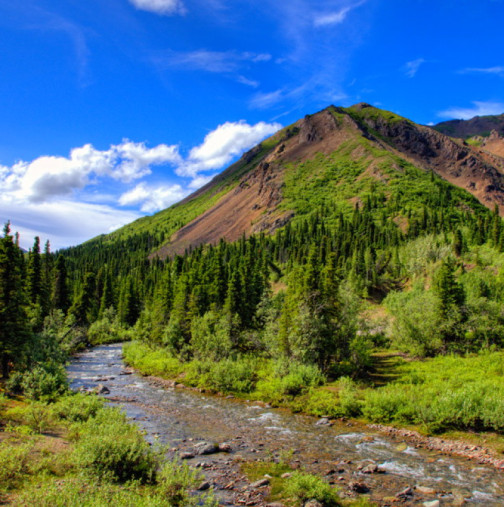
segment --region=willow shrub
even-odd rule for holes
[[[125,415],[118,410],[112,409],[98,411],[95,417],[76,427],[78,438],[75,449],[75,460],[82,470],[95,478],[115,482],[124,482],[135,480],[144,483],[152,483],[155,479],[156,471],[160,463],[160,456],[152,450],[137,427],[128,422]]]

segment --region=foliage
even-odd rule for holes
[[[285,492],[288,497],[292,497],[298,500],[301,505],[310,500],[316,500],[326,507],[335,507],[341,505],[339,497],[337,493],[337,489],[333,488],[321,478],[317,476],[295,471],[288,480],[285,488]]]
[[[95,417],[81,424],[78,430],[79,437],[75,449],[75,460],[82,470],[96,478],[114,482],[124,482],[135,480],[148,483],[154,481],[160,458],[154,453],[135,426],[128,422],[124,414],[117,410],[110,409],[99,411]]]

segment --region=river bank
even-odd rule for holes
[[[172,358],[164,362],[157,351],[151,353],[156,355],[156,360],[146,363],[138,360],[138,356],[135,352],[138,345],[128,344],[125,350],[125,361],[156,384],[168,388],[185,388],[197,392],[226,397],[234,396],[238,399],[250,400],[328,420],[330,425],[332,420],[342,421],[351,420],[355,424],[365,425],[395,439],[406,440],[414,446],[471,459],[477,463],[490,465],[500,470],[504,469],[504,438],[499,433],[491,432],[458,431],[455,439],[452,432],[445,434],[438,431],[436,435],[429,434],[429,424],[424,425],[419,432],[418,423],[414,424],[405,419],[404,424],[380,424],[380,419],[390,420],[398,412],[408,413],[407,403],[402,404],[396,399],[389,397],[379,401],[383,406],[389,400],[390,406],[383,407],[379,405],[379,410],[367,409],[370,419],[362,416],[368,407],[364,407],[364,411],[358,409],[358,403],[364,404],[364,397],[354,385],[345,383],[302,390],[297,395],[268,397],[268,390],[255,390],[248,393],[239,392],[229,389],[225,393],[219,392],[206,385],[204,376],[196,376],[183,371],[182,365]],[[367,389],[371,396],[377,396],[378,390]],[[144,345],[141,350],[149,358]],[[398,393],[403,396],[403,392]]]
[[[192,389],[172,387],[173,383],[139,376],[124,368],[120,356],[120,346],[106,346],[86,353],[75,361],[69,372],[75,388],[83,387],[94,388],[100,382],[111,391],[105,398],[122,405],[129,416],[147,432],[147,437],[151,442],[159,441],[168,445],[173,456],[195,455],[187,461],[209,473],[209,482],[220,492],[229,491],[231,505],[242,505],[243,498],[244,463],[285,463],[290,467],[323,476],[327,482],[339,487],[344,498],[355,499],[364,491],[369,500],[380,505],[390,505],[398,502],[408,505],[421,505],[425,502],[438,501],[442,504],[499,505],[503,504],[504,475],[489,466],[475,465],[464,458],[451,457],[441,452],[413,446],[404,439],[388,438],[378,431],[351,421],[335,421],[331,424],[316,424],[316,419],[282,409],[275,409],[252,400],[248,402],[227,396],[210,396]],[[194,445],[200,442],[228,443],[231,448],[231,453],[200,456],[194,453]],[[235,477],[241,478],[230,486]]]

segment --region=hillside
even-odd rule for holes
[[[504,212],[504,180],[502,174],[504,161],[481,150],[389,112],[364,104],[359,104],[348,108],[329,107],[313,115],[309,115],[279,132],[250,151],[207,185],[179,203],[150,217],[143,218],[106,237],[104,241],[122,240],[136,234],[148,234],[151,238],[151,253],[160,257],[172,256],[206,243],[216,244],[220,239],[230,241],[259,232],[271,233],[289,222],[312,212],[313,208],[322,203],[327,204],[345,214],[351,213],[356,202],[369,192],[383,192],[390,201],[402,193],[411,191],[411,186],[422,185],[417,176],[408,178],[409,171],[433,172],[449,182],[469,192],[491,210],[497,205],[502,216]],[[411,197],[410,208],[422,206],[422,198]],[[407,217],[396,217],[398,221],[407,224]]]
[[[501,136],[504,135],[504,114],[499,115],[477,116],[468,120],[452,120],[441,122],[432,127],[435,130],[451,137],[464,139],[476,136],[480,136],[485,137],[489,136],[492,130],[497,131]]]

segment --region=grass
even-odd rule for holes
[[[158,452],[150,447],[137,427],[128,422],[125,415],[119,411],[105,407],[102,400],[92,395],[68,395],[52,403],[27,402],[0,397],[0,425],[3,430],[0,434],[0,503],[34,507],[73,506],[83,505],[101,507],[106,505],[131,506],[165,506],[216,505],[212,493],[203,496],[190,494],[200,477],[184,463],[166,461],[163,452]]]

